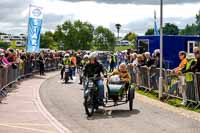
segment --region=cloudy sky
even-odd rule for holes
[[[25,0],[0,0],[0,32],[3,32],[15,34],[25,33],[27,32],[28,12],[28,7],[30,3],[44,7],[44,15],[43,32],[49,30],[54,30],[58,24],[62,24],[66,20],[71,20],[73,21],[79,19],[83,21],[87,21],[91,23],[96,26],[101,25],[109,28],[113,31],[116,32],[114,25],[119,22],[122,26],[122,35],[128,32],[133,31],[139,34],[143,34],[148,28],[153,27],[153,22],[154,10],[158,11],[157,12],[157,18],[159,19],[159,0],[87,0]],[[195,19],[195,14],[197,14],[200,9],[200,0],[164,0],[165,5],[164,8],[164,23],[169,22],[174,23],[180,27],[178,28],[183,28],[187,24],[194,23]]]

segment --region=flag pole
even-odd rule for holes
[[[163,89],[163,70],[162,72],[163,68],[163,0],[160,0],[160,70],[159,85],[159,99],[163,98],[162,97]]]
[[[28,21],[27,26],[26,40],[26,48],[25,46],[26,50],[27,51],[28,46],[27,48],[28,43],[28,39],[29,29],[29,22],[30,12],[30,8],[32,4],[32,1],[30,0],[29,3],[29,7],[28,11],[29,9],[27,20],[28,18],[27,23]]]

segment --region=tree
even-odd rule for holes
[[[197,26],[195,24],[189,25],[187,24],[184,30],[183,28],[180,32],[180,35],[197,35]]]
[[[200,9],[199,12],[196,16],[196,24],[199,25],[200,25]]]
[[[109,29],[102,26],[100,26],[96,28],[94,33],[95,39],[94,37],[95,43],[95,44],[98,48],[98,50],[114,50],[115,42],[116,44],[116,39],[114,33],[112,33]]]
[[[54,33],[52,32],[45,32],[45,33],[41,35],[41,48],[61,49],[64,50],[70,49],[77,50],[81,49],[82,50],[88,50],[92,48],[94,44],[95,45],[98,46],[98,49],[103,50],[105,50],[114,49],[114,45],[116,41],[116,39],[113,33],[108,29],[101,26],[100,26],[95,29],[93,25],[87,22],[82,22],[79,20],[78,20],[74,22],[69,21],[65,21],[62,25],[58,25]],[[61,47],[61,43],[63,47],[63,43],[65,48]]]
[[[135,42],[136,38],[137,38],[137,34],[135,33],[128,32],[130,33],[126,34],[123,40],[127,40],[131,42]]]
[[[8,35],[6,33],[0,32],[0,35]]]
[[[55,32],[54,37],[57,42],[63,42],[64,44],[64,49],[72,49],[76,50],[81,49],[86,49],[84,50],[90,49],[92,41],[93,41],[93,35],[94,29],[93,25],[90,24],[86,22],[82,22],[79,20],[78,20],[73,23],[69,21],[66,21],[64,24],[57,26],[57,28]]]
[[[46,32],[45,33],[41,35],[41,42],[40,47],[43,48],[49,48],[54,50],[58,50],[59,48],[58,44],[57,43],[54,39],[54,33],[53,33],[50,31]]]
[[[153,28],[149,28],[145,33],[145,35],[154,35],[154,29]]]
[[[93,37],[94,27],[90,24],[86,22],[84,22],[84,23],[78,20],[79,21],[75,21],[74,24],[74,26],[77,32],[77,36],[76,41],[77,39],[77,44],[78,48],[83,49],[90,49],[91,45],[92,40],[93,42]]]
[[[174,25],[176,24],[166,23],[164,27],[163,28],[163,34],[166,35],[178,35],[179,34],[179,30],[178,26]]]
[[[0,42],[0,48],[7,49],[9,46],[9,44],[5,42],[1,41]]]
[[[199,12],[196,16],[196,22],[197,28],[196,26],[197,30],[196,28],[197,35],[200,35],[200,10]]]
[[[191,25],[186,25],[186,27],[180,31],[180,35],[200,35],[200,10],[199,12],[196,16],[196,22]]]

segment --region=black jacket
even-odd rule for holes
[[[97,63],[93,64],[90,63],[85,66],[84,75],[84,76],[89,77],[93,77],[96,73],[98,77],[101,77],[101,73],[105,74],[104,73],[104,70],[102,65],[100,63],[96,62]]]
[[[151,59],[146,59],[145,61],[145,65],[148,67],[152,66],[154,64],[154,60],[150,58]]]
[[[200,72],[200,59],[197,59],[197,61],[192,62],[191,67],[191,71],[194,72]]]

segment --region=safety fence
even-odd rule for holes
[[[0,95],[4,96],[6,95],[6,91],[7,87],[8,87],[14,83],[15,83],[21,79],[32,75],[33,74],[39,71],[40,67],[40,65],[39,60],[33,60],[31,61],[24,61],[19,63],[13,64],[5,68],[0,68]],[[53,58],[55,59],[48,58],[47,60],[46,58],[44,65],[45,71],[49,71],[58,69],[59,67],[60,62],[60,58]]]
[[[172,70],[167,70],[163,69],[162,72],[163,70],[163,95],[167,98],[165,99],[172,98],[177,98],[181,99],[186,102],[189,103],[188,106],[194,103],[198,106],[194,107],[196,108],[200,107],[200,73],[193,73],[189,72],[178,76],[175,74],[174,74]],[[131,76],[132,83],[136,84],[139,88],[142,88],[149,92],[153,91],[158,93],[159,83],[160,69],[158,68],[138,67],[131,67],[133,68],[129,68],[129,69]]]

